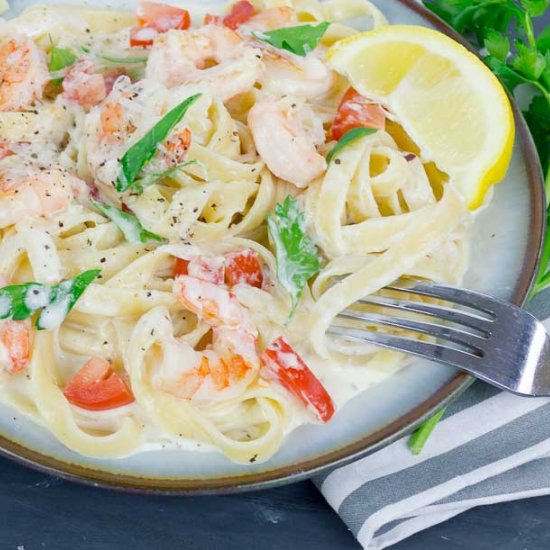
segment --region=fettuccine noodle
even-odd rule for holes
[[[100,270],[71,307],[44,315],[46,330],[36,328],[36,315],[0,321],[0,397],[45,428],[70,449],[92,457],[121,457],[155,447],[217,449],[236,463],[267,461],[281,446],[285,434],[303,424],[328,420],[348,399],[402,368],[409,360],[402,354],[329,338],[326,333],[335,316],[356,301],[408,276],[458,284],[466,268],[465,226],[470,214],[444,174],[423,163],[421,154],[410,149],[397,120],[380,105],[368,105],[373,131],[341,149],[334,161],[326,158],[335,145],[334,122],[350,84],[322,61],[327,47],[355,32],[353,21],[375,28],[388,22],[368,0],[256,0],[244,3],[248,16],[229,6],[226,13],[244,18],[236,25],[220,16],[203,21],[205,14],[191,11],[191,29],[181,28],[177,14],[172,30],[158,28],[123,11],[36,5],[0,27],[0,277],[7,288],[34,282],[49,288],[91,270]],[[284,261],[268,231],[268,218],[289,199],[303,216],[302,223],[320,264],[294,305],[292,290],[277,276]],[[121,189],[121,158],[174,108],[196,95],[190,107],[157,144],[128,189]],[[264,32],[306,24],[314,26],[330,21],[317,46],[302,56],[266,43]],[[289,347],[272,346],[282,337]],[[123,214],[106,215],[108,206]],[[271,367],[266,348],[275,354]]]

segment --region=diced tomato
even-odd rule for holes
[[[204,22],[206,24],[214,24],[223,25],[235,31],[240,26],[252,18],[256,13],[254,6],[246,0],[235,2],[231,8],[231,12],[226,16],[215,16],[210,14],[206,14]]]
[[[341,101],[338,111],[331,128],[332,139],[339,140],[345,133],[354,128],[359,127],[365,127],[379,129],[381,130],[385,128],[385,113],[381,106],[372,102],[367,98],[361,95],[354,88],[349,88]]]
[[[131,46],[151,46],[157,34],[167,32],[172,29],[182,30],[189,29],[191,22],[190,14],[187,10],[159,3],[149,2],[141,2],[138,7],[137,11],[138,21],[138,27],[131,28],[130,39]]]
[[[241,250],[230,253],[226,255],[226,260],[225,281],[230,286],[234,286],[238,284],[246,284],[253,287],[261,288],[263,283],[263,273],[260,258],[256,251],[250,248],[246,248]]]
[[[130,46],[135,47],[143,47],[152,46],[154,39],[158,36],[159,32],[155,29],[151,27],[145,26],[147,27],[133,27],[130,32]]]
[[[174,277],[182,276],[184,275],[188,275],[188,272],[189,260],[184,259],[180,258],[176,258],[175,266],[174,271]]]
[[[291,393],[305,404],[313,409],[321,421],[328,422],[334,414],[335,410],[333,402],[327,391],[302,359],[286,341],[282,336],[271,344],[261,355],[263,366],[262,373],[266,379],[276,379]]]
[[[107,96],[107,89],[103,75],[95,72],[96,68],[94,64],[91,60],[81,60],[71,67],[63,79],[63,94],[66,98],[75,102],[83,106],[90,107],[98,104]]]
[[[224,283],[225,259],[222,257],[197,256],[189,260],[176,258],[175,271],[175,277],[184,275],[188,275],[195,278],[212,283],[216,285],[220,285]]]
[[[134,402],[134,397],[129,387],[120,375],[113,371],[111,364],[105,359],[97,357],[92,357],[69,382],[63,393],[69,402],[84,409],[96,411],[116,408]]]
[[[192,138],[191,132],[187,127],[175,136],[166,142],[165,147],[168,153],[166,160],[170,166],[175,166],[182,163],[187,155],[188,150],[191,144]]]

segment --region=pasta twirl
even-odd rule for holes
[[[421,152],[407,141],[393,114],[364,96],[358,100],[347,79],[331,71],[323,59],[328,45],[357,31],[350,25],[359,20],[375,27],[388,24],[382,13],[367,1],[255,0],[242,11],[243,2],[227,7],[226,14],[188,17],[181,9],[142,2],[138,14],[34,5],[0,31],[0,318],[0,397],[46,428],[69,449],[93,457],[121,457],[157,446],[218,450],[237,463],[266,461],[280,448],[287,433],[303,424],[325,421],[352,396],[387,377],[409,361],[401,354],[327,338],[326,331],[335,316],[352,303],[404,277],[419,277],[459,283],[467,263],[465,231],[470,215],[446,176],[423,162]],[[334,158],[328,155],[336,144],[333,128],[336,118],[348,129],[368,126],[372,131],[342,147]],[[48,310],[51,327],[39,331],[35,319]],[[172,10],[168,29],[163,10]]]

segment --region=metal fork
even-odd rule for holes
[[[550,396],[550,343],[544,326],[531,314],[506,302],[475,291],[438,284],[415,282],[411,287],[400,285],[385,288],[394,296],[372,295],[354,304],[337,316],[327,333],[353,342],[370,343],[456,367],[500,388],[525,396]],[[389,334],[387,329],[404,329]],[[420,340],[422,334],[434,337]],[[430,302],[426,299],[435,299],[438,303]]]

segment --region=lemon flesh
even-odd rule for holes
[[[480,206],[489,187],[499,181],[505,176],[511,157],[514,140],[514,120],[509,100],[499,81],[479,59],[462,46],[442,33],[421,26],[385,26],[370,32],[358,34],[340,41],[330,48],[326,59],[332,68],[347,77],[358,92],[370,97],[386,106],[421,150],[423,161],[433,162],[450,176],[451,183],[457,186],[470,210]]]

